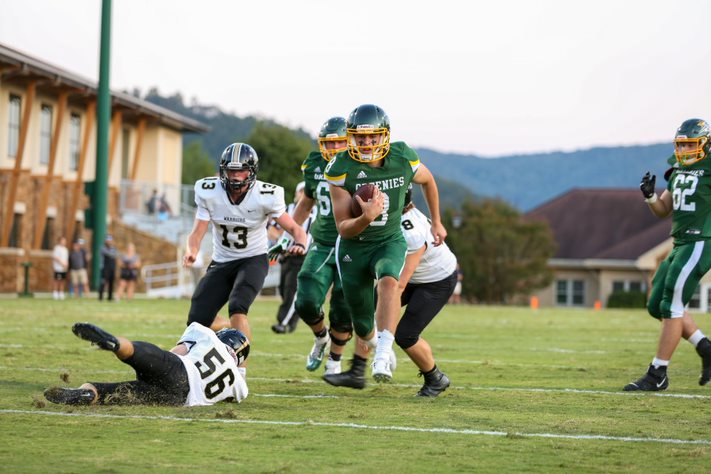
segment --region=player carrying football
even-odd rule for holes
[[[394,358],[392,346],[400,308],[398,280],[405,261],[407,246],[400,228],[400,222],[405,194],[411,182],[421,184],[431,214],[434,245],[441,245],[447,234],[440,220],[438,191],[434,178],[427,168],[421,164],[415,151],[403,142],[390,142],[390,123],[385,111],[376,105],[366,104],[353,109],[347,120],[347,150],[338,154],[329,163],[325,170],[339,236],[336,243],[336,260],[341,278],[345,297],[350,310],[357,341],[351,369],[340,374],[328,374],[323,377],[331,385],[361,388],[365,386],[364,372],[369,350],[376,349],[372,369],[373,378],[378,382],[391,381]],[[377,188],[368,203],[357,197],[363,211],[359,218],[351,215],[351,195],[365,183],[375,184]],[[374,309],[373,281],[377,281],[378,303]]]

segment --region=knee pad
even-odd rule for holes
[[[409,348],[416,344],[419,339],[419,336],[415,335],[404,334],[400,332],[396,332],[395,337],[395,342],[400,348],[404,350]]]
[[[324,320],[324,314],[323,309],[319,307],[314,303],[307,300],[303,301],[297,298],[295,305],[296,312],[304,322],[310,325],[315,325]]]
[[[349,332],[348,337],[345,339],[340,339],[335,337],[331,331],[330,329],[329,331],[329,335],[331,340],[334,345],[341,346],[345,346],[352,337],[352,333]]]

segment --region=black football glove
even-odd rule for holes
[[[645,198],[648,199],[652,197],[655,193],[656,175],[652,175],[648,171],[642,178],[640,185],[640,189]]]

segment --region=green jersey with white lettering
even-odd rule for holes
[[[345,188],[351,195],[361,186],[368,183],[375,184],[385,194],[384,211],[359,235],[353,240],[370,241],[381,241],[388,240],[392,235],[401,233],[400,222],[406,192],[420,164],[419,158],[415,151],[403,142],[393,142],[387,155],[380,162],[382,166],[372,167],[365,163],[357,161],[351,158],[347,151],[338,154],[331,160],[326,168],[325,173],[328,183]]]
[[[329,190],[329,186],[324,174],[325,169],[328,163],[318,151],[310,152],[304,161],[301,166],[305,184],[304,192],[306,196],[316,201],[317,211],[317,216],[315,221],[310,228],[310,232],[314,240],[318,243],[334,247],[338,234],[333,213]]]
[[[667,184],[667,189],[672,195],[673,210],[672,215],[672,227],[671,234],[674,238],[674,242],[679,244],[702,240],[711,239],[711,158],[707,158],[699,162],[686,166],[675,166]]]

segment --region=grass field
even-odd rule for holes
[[[413,397],[423,380],[405,354],[397,349],[399,365],[392,384],[378,385],[372,382],[362,391],[331,387],[320,380],[321,372],[308,373],[303,366],[313,338],[302,323],[293,335],[274,335],[270,330],[278,302],[264,299],[254,303],[250,317],[254,338],[248,373],[250,396],[242,403],[193,408],[144,406],[70,407],[45,403],[41,392],[50,385],[77,386],[85,381],[131,380],[133,370],[71,334],[71,323],[86,320],[134,340],[147,340],[169,349],[184,330],[189,301],[162,300],[98,304],[96,300],[58,301],[37,298],[0,301],[0,457],[3,472],[377,472],[703,472],[711,463],[711,387],[697,386],[700,361],[690,345],[683,341],[670,368],[670,390],[661,394],[632,394],[620,392],[623,385],[641,376],[654,353],[659,327],[642,311],[601,311],[470,306],[447,306],[425,332],[441,367],[452,380],[452,387],[436,400]],[[711,334],[710,317],[702,314],[696,321]]]

